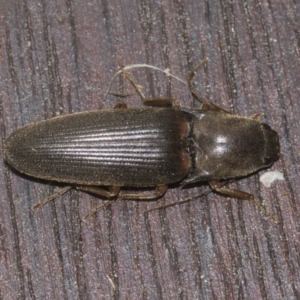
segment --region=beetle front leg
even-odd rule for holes
[[[187,81],[191,93],[196,99],[202,103],[201,110],[208,111],[219,111],[229,113],[231,113],[223,109],[210,101],[199,95],[193,85],[193,81],[194,77],[199,69],[203,67],[208,61],[208,59],[206,58],[200,62],[190,73]]]
[[[217,181],[209,181],[209,184],[213,190],[221,194],[233,197],[244,200],[249,200],[254,202],[254,203],[265,215],[266,216],[277,224],[278,222],[277,218],[273,215],[269,213],[256,197],[251,194],[248,193],[240,190],[232,189],[221,187],[220,186],[221,183]]]

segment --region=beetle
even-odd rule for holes
[[[141,97],[144,104],[149,107],[137,108],[127,108],[126,103],[120,103],[113,109],[83,112],[60,116],[28,125],[13,132],[5,141],[4,150],[5,160],[15,169],[30,176],[52,181],[65,183],[69,185],[64,191],[73,187],[111,199],[136,199],[149,200],[161,197],[166,191],[169,185],[176,183],[185,185],[206,180],[213,190],[224,195],[251,200],[266,214],[272,218],[254,196],[248,193],[223,187],[223,182],[246,176],[271,165],[280,157],[279,135],[268,125],[259,121],[258,116],[248,117],[233,114],[200,97],[192,86],[192,80],[196,72],[206,61],[202,61],[191,73],[188,82],[192,94],[202,102],[201,109],[190,109],[182,108],[172,99],[146,99],[128,72],[124,74]],[[123,187],[137,188],[133,193]],[[154,188],[145,191],[138,188]]]

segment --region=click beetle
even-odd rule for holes
[[[196,72],[206,61],[202,61],[192,72],[188,81],[192,94],[202,101],[202,107],[198,109],[180,108],[173,99],[145,99],[137,85],[129,74],[125,75],[142,98],[143,103],[149,107],[141,108],[129,108],[123,103],[118,105],[113,109],[83,112],[60,116],[28,125],[13,132],[5,141],[4,150],[5,160],[15,169],[30,176],[52,181],[61,182],[73,187],[111,199],[155,199],[161,197],[166,191],[168,186],[178,182],[182,185],[203,181],[208,182],[213,190],[225,195],[253,201],[268,215],[255,196],[242,191],[223,188],[222,183],[228,180],[243,177],[269,166],[280,157],[279,135],[269,125],[259,122],[257,116],[246,117],[233,114],[198,96],[192,85],[192,80]],[[123,187],[137,188],[133,193]],[[138,188],[154,188],[145,191]]]

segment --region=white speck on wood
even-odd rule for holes
[[[262,184],[267,187],[270,187],[272,183],[276,180],[284,180],[284,178],[283,173],[282,173],[278,171],[269,171],[261,175],[259,179]]]

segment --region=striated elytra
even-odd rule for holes
[[[161,184],[167,184],[178,181],[187,176],[190,168],[188,139],[189,131],[189,117],[186,113],[172,109],[146,109],[126,109],[104,110],[79,113],[58,117],[26,126],[16,131],[5,142],[5,157],[8,163],[16,169],[28,175],[40,178],[73,184],[101,186],[155,186]]]

